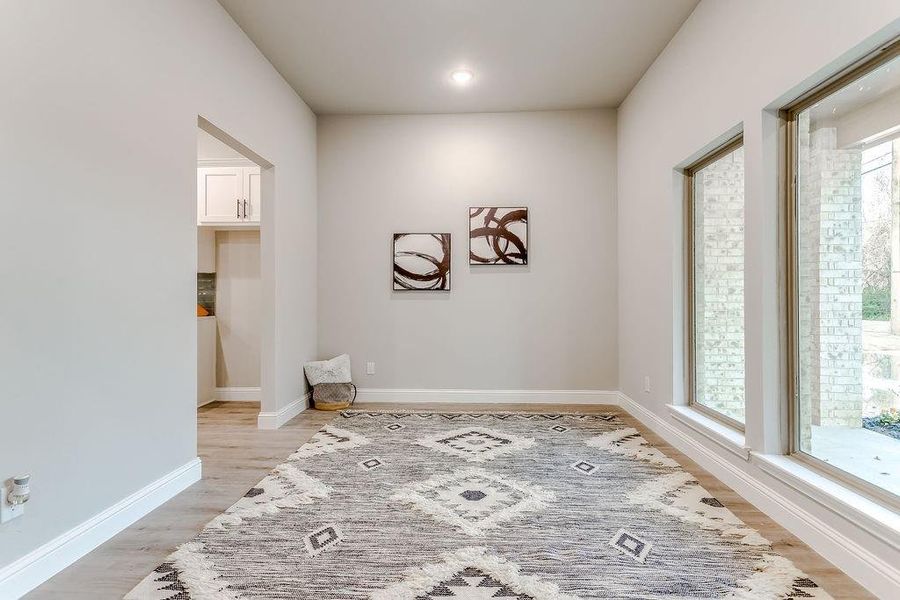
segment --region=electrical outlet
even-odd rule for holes
[[[366,365],[366,371],[367,375],[374,375],[375,373],[375,362],[367,362]]]
[[[645,376],[644,381],[644,392],[646,393],[650,393],[651,391],[651,380],[649,376]]]
[[[9,490],[5,482],[0,482],[0,523],[5,523],[24,514],[24,504],[13,506],[7,503],[7,498]]]

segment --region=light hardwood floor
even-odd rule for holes
[[[312,434],[335,417],[334,413],[306,411],[277,431],[261,431],[256,428],[257,403],[214,402],[199,409],[198,451],[203,463],[203,479],[193,486],[113,538],[26,596],[29,600],[48,599],[86,600],[119,599],[159,564],[178,545],[192,538],[210,520],[230,506],[274,467],[310,438]],[[874,597],[796,538],[631,417],[616,407],[602,406],[518,405],[412,405],[382,404],[366,404],[362,408],[395,410],[478,411],[520,410],[530,412],[618,412],[628,424],[637,428],[649,442],[677,461],[700,481],[702,485],[738,516],[773,542],[775,550],[789,558],[837,600],[866,600]]]

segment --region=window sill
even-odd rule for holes
[[[861,528],[882,541],[896,548],[900,548],[900,514],[889,508],[857,492],[851,488],[820,473],[800,460],[790,456],[753,453],[753,463],[766,473],[836,515]]]
[[[799,459],[790,456],[756,453],[747,448],[743,433],[719,422],[688,406],[678,405],[667,405],[672,418],[734,455],[751,462],[762,471],[825,509],[892,547],[900,549],[900,514],[890,508],[819,472]]]
[[[669,404],[668,407],[670,414],[675,420],[707,438],[733,454],[746,461],[750,459],[750,450],[746,446],[744,434],[715,420],[688,406]]]

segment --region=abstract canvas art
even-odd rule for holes
[[[470,207],[469,212],[469,265],[528,265],[528,207]]]
[[[451,258],[450,245],[451,235],[447,233],[395,233],[393,237],[393,290],[398,291],[450,291],[450,264]]]

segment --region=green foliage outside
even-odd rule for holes
[[[881,413],[875,420],[876,424],[883,427],[889,427],[897,425],[900,425],[900,411],[892,408]]]
[[[892,168],[890,161],[881,167],[863,174],[863,195],[862,199],[863,225],[863,238],[862,259],[863,273],[863,320],[890,321],[891,260],[892,234]]]
[[[890,289],[878,289],[867,287],[863,289],[863,320],[880,321],[890,321]]]

